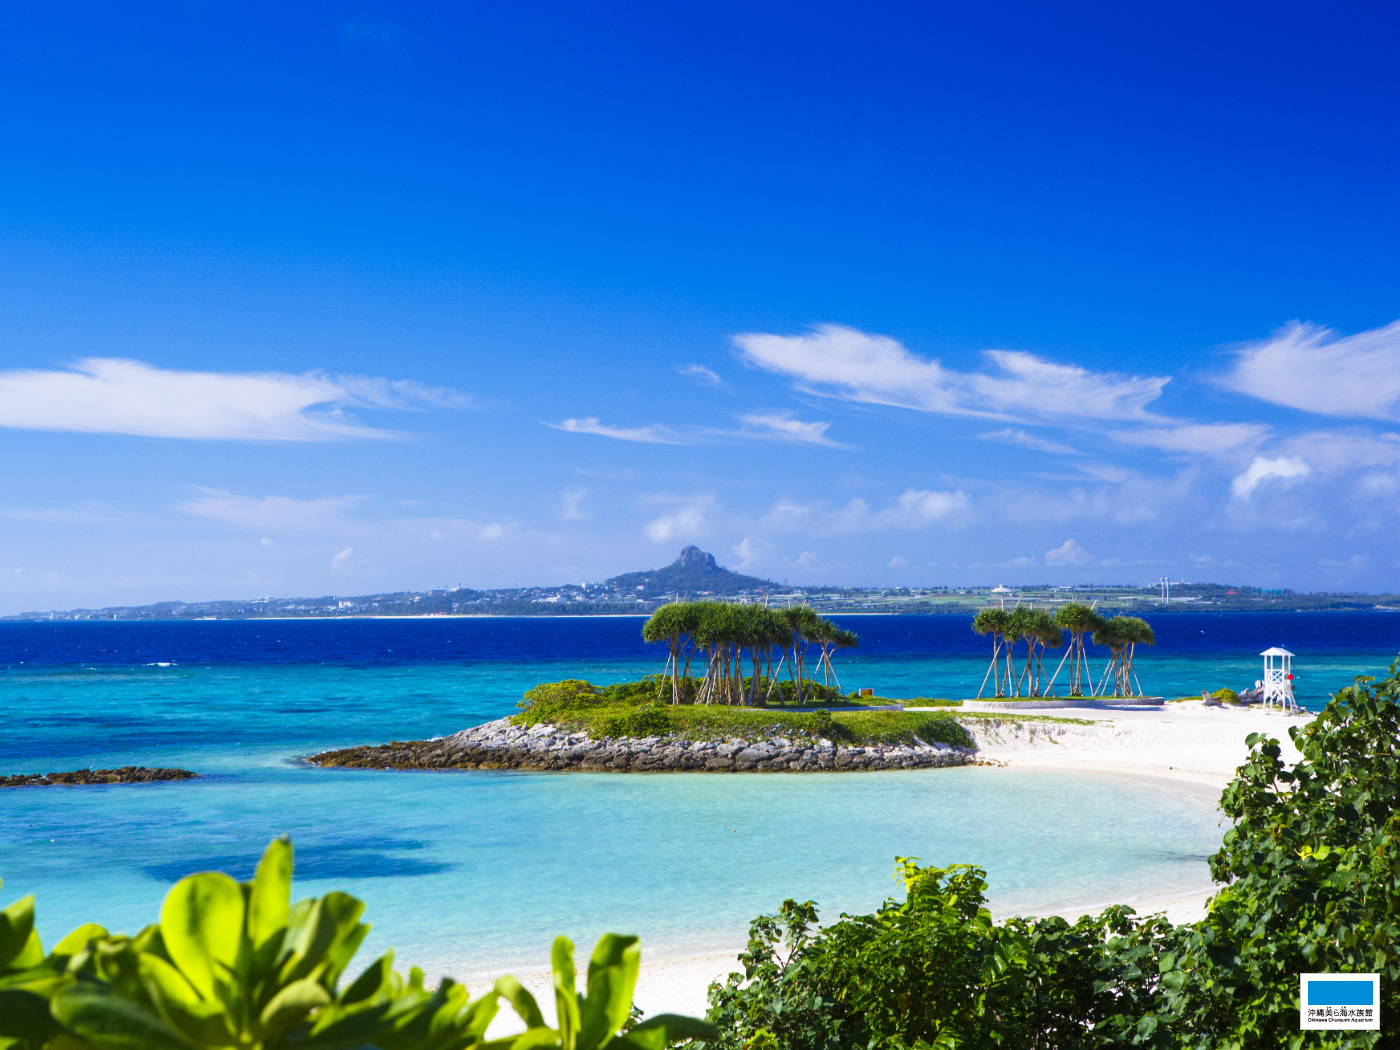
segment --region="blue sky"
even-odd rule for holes
[[[11,10],[0,48],[0,611],[146,601],[590,580],[667,562],[692,541],[732,567],[796,583],[1150,582],[1161,576],[1310,589],[1400,589],[1400,193],[1400,68],[1391,52],[1400,16],[1382,5],[895,5],[237,4],[194,1],[141,6],[58,3]]]

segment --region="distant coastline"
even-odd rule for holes
[[[1400,611],[1400,594],[1299,593],[1290,590],[1210,583],[1172,582],[1167,587],[1114,584],[887,587],[797,586],[740,574],[719,566],[711,554],[688,546],[671,565],[648,571],[627,573],[594,583],[479,589],[461,586],[361,595],[203,601],[32,611],[1,617],[0,622],[67,621],[365,619],[521,617],[644,617],[668,601],[716,599],[782,606],[804,604],[826,615],[973,615],[990,606],[1026,604],[1050,607],[1069,601],[1084,602],[1113,613],[1238,612]]]
[[[117,609],[57,611],[0,616],[0,623],[152,622],[409,621],[512,619],[646,619],[654,610],[651,606],[635,611],[584,611],[550,609],[470,612],[336,613],[328,611],[302,613],[195,615],[145,613],[139,610]],[[1110,613],[1129,609],[1136,614],[1157,616],[1196,613],[1240,614],[1247,613],[1400,613],[1400,606],[1349,601],[1343,604],[1299,604],[1279,602],[1251,605],[1222,605],[1190,603],[1116,605],[1101,601],[1097,607]],[[800,601],[821,613],[845,617],[924,616],[944,617],[973,615],[986,605],[947,605],[933,608],[904,606],[848,607],[812,599]],[[1026,598],[1021,601],[1053,607],[1057,599]],[[750,599],[762,603],[761,595]]]

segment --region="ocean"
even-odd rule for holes
[[[791,898],[817,900],[825,916],[868,909],[896,890],[890,879],[896,855],[985,866],[996,911],[1055,909],[1209,888],[1205,860],[1224,832],[1217,811],[1198,795],[1115,777],[979,767],[891,773],[781,775],[638,775],[318,770],[299,760],[325,748],[440,735],[511,712],[525,689],[540,681],[578,676],[602,684],[660,670],[664,655],[640,642],[640,618],[343,620],[0,623],[0,774],[128,765],[181,766],[202,774],[195,782],[0,790],[0,903],[33,892],[46,943],[86,920],[129,933],[155,918],[168,883],[190,871],[220,869],[247,878],[268,838],[289,833],[297,849],[299,894],[342,888],[364,898],[374,928],[361,960],[392,944],[401,964],[462,976],[545,964],[552,936],[563,932],[584,946],[605,930],[639,933],[650,954],[685,954],[740,945],[749,919]],[[1277,644],[1294,651],[1299,699],[1314,709],[1357,674],[1384,675],[1400,644],[1400,616],[1385,613],[1267,614],[1171,613],[1154,619],[1159,644],[1137,656],[1144,691],[1169,696],[1254,684],[1264,648]],[[962,616],[838,618],[861,635],[861,646],[836,658],[843,685],[894,697],[975,695],[990,653]]]

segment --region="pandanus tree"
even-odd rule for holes
[[[812,680],[807,671],[807,653],[813,644],[820,646],[819,663],[826,681],[837,680],[831,654],[837,649],[855,646],[858,638],[819,616],[805,605],[779,611],[758,605],[717,602],[670,603],[656,610],[642,628],[645,641],[666,644],[668,652],[666,670],[661,677],[661,696],[670,680],[672,702],[741,703],[756,705],[766,701],[778,681],[773,659],[780,654],[784,663],[791,651],[791,671],[798,700],[804,697],[804,685]],[[690,681],[691,662],[697,652],[704,653],[705,674],[697,689]],[[750,667],[749,682],[745,687],[745,659]]]
[[[1095,631],[1103,622],[1091,606],[1078,602],[1069,602],[1058,609],[1054,616],[1055,624],[1070,635],[1068,655],[1070,664],[1070,697],[1084,696],[1085,674],[1090,673],[1088,685],[1092,696],[1094,689],[1094,684],[1088,663],[1085,636]]]
[[[1110,660],[1104,676],[1104,685],[1111,679],[1115,696],[1134,696],[1132,662],[1137,644],[1155,644],[1155,635],[1149,625],[1140,618],[1120,615],[1104,621],[1093,632],[1093,641],[1110,649]]]
[[[1029,613],[1030,629],[1025,637],[1029,652],[1027,668],[1028,696],[1042,696],[1049,684],[1044,684],[1046,676],[1043,661],[1043,654],[1047,647],[1058,648],[1063,642],[1063,635],[1060,628],[1055,624],[1052,616],[1045,609],[1033,609]]]
[[[1120,618],[1123,622],[1120,628],[1120,635],[1125,641],[1123,664],[1123,695],[1142,695],[1141,685],[1137,683],[1133,665],[1137,645],[1155,645],[1155,634],[1147,622],[1138,617],[1127,616]]]
[[[693,628],[693,617],[689,615],[688,603],[670,603],[657,609],[643,626],[642,633],[644,641],[651,643],[665,642],[669,652],[666,670],[663,674],[661,686],[664,691],[667,674],[669,674],[673,704],[679,703],[678,664],[683,639]]]
[[[1010,614],[1005,632],[1007,643],[1007,674],[1013,696],[1020,696],[1023,683],[1029,690],[1034,650],[1034,639],[1040,625],[1036,616],[1036,610],[1026,606],[1017,606]],[[1026,662],[1023,671],[1014,677],[1013,660],[1015,647],[1019,643],[1024,643],[1027,649]]]
[[[806,657],[808,649],[821,629],[822,618],[810,606],[796,605],[783,610],[781,614],[792,633],[791,649],[792,655],[792,662],[789,673],[795,688],[795,699],[800,703],[803,698],[803,683],[807,679],[806,668]]]
[[[975,633],[984,636],[991,635],[993,642],[993,652],[990,666],[978,694],[979,699],[985,690],[988,676],[993,679],[995,697],[1004,697],[1001,672],[1002,652],[1003,643],[1010,645],[1006,640],[1011,613],[1003,608],[989,608],[979,611],[973,621],[972,628]]]
[[[839,648],[852,648],[858,645],[858,637],[854,632],[840,627],[832,621],[823,618],[818,620],[811,631],[810,637],[820,647],[819,665],[822,675],[823,685],[830,688],[833,679],[839,692],[841,688],[832,660],[833,653]]]

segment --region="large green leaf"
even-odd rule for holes
[[[581,1019],[576,984],[576,973],[573,960],[574,945],[566,937],[560,936],[554,941],[551,953],[553,990],[555,994],[559,1043],[563,1050],[576,1050]]]
[[[231,1020],[222,1003],[215,999],[203,999],[180,971],[164,960],[151,955],[141,955],[137,961],[141,979],[152,1004],[161,1018],[187,1041],[198,1046],[219,1047],[237,1045],[237,1033],[231,1029]]]
[[[493,990],[508,1002],[528,1028],[540,1028],[546,1026],[542,1013],[533,995],[514,977],[506,975],[496,979]]]
[[[357,922],[364,909],[363,902],[347,894],[333,892],[314,900],[303,918],[295,914],[298,907],[293,907],[293,919],[301,918],[294,932],[291,924],[288,928],[291,952],[281,967],[281,980],[284,984],[316,974],[329,988],[347,965],[368,931],[368,927]]]
[[[606,933],[600,938],[590,959],[586,995],[581,1007],[581,1019],[578,1050],[596,1050],[621,1029],[628,1020],[640,964],[640,943],[638,938]]]
[[[94,923],[89,923],[77,927],[61,940],[54,948],[51,954],[55,956],[72,957],[87,949],[93,942],[109,936],[108,931],[103,927]]]
[[[59,1029],[51,1016],[48,998],[27,989],[0,989],[0,1040],[7,1038],[39,1041],[51,1038]]]
[[[247,918],[247,933],[254,950],[259,951],[273,938],[286,928],[288,921],[293,863],[293,850],[290,842],[285,836],[270,842],[258,865],[249,892]]]
[[[276,1039],[307,1019],[311,1012],[331,1002],[331,996],[318,982],[310,978],[304,978],[282,988],[265,1007],[258,1020],[258,1034],[263,1041]]]
[[[236,967],[244,940],[245,906],[243,891],[235,879],[220,873],[202,873],[181,879],[167,895],[161,911],[160,930],[167,955],[203,999],[213,999],[226,987],[228,974]]]
[[[389,994],[393,986],[394,978],[392,967],[393,952],[389,951],[367,967],[337,999],[343,1004],[350,1005],[380,996]]]
[[[335,937],[325,953],[326,966],[322,976],[323,983],[332,988],[350,963],[369,930],[369,926],[358,922],[365,909],[364,902],[348,894],[333,891],[322,897],[324,910],[333,918]]]
[[[635,1026],[629,1034],[658,1030],[665,1031],[665,1043],[691,1039],[711,1041],[718,1037],[718,1029],[710,1022],[686,1016],[673,1014],[661,1014],[649,1018]]]
[[[86,984],[72,986],[56,995],[51,1005],[53,1016],[70,1032],[86,1041],[96,1050],[188,1050],[187,1046],[164,1021],[132,1002],[118,997],[99,986]]]
[[[0,969],[21,969],[36,964],[31,959],[34,950],[31,945],[34,919],[34,897],[30,895],[15,902],[0,912]],[[43,957],[42,949],[39,945],[39,959]]]

